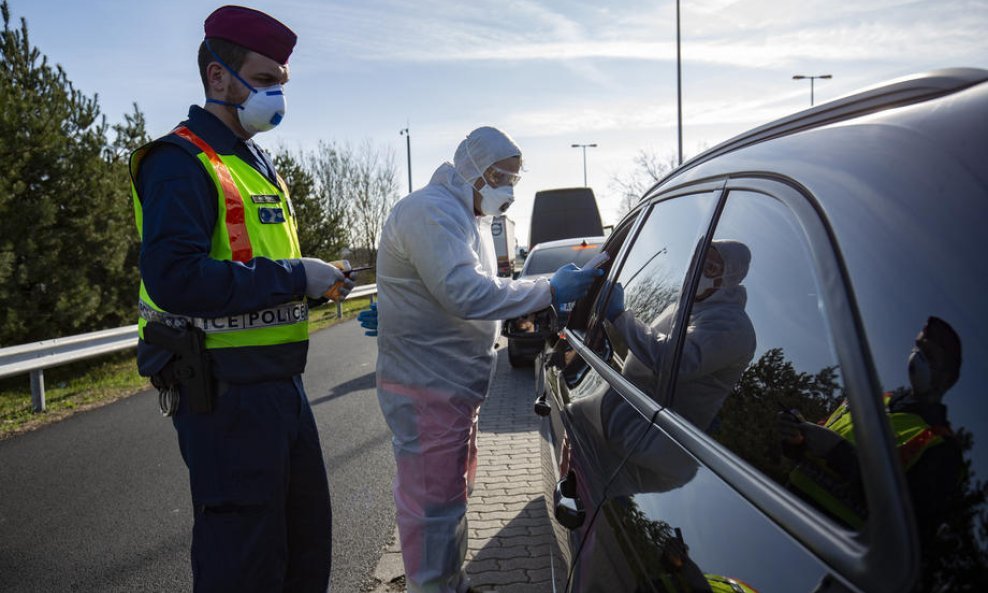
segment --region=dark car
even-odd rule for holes
[[[526,257],[524,265],[518,276],[519,279],[534,279],[542,277],[549,277],[562,266],[571,263],[581,267],[598,254],[605,238],[601,235],[587,238],[564,239],[539,243]],[[535,313],[526,316],[505,321],[503,332],[508,338],[508,349],[509,361],[512,366],[530,366],[545,346],[545,338],[541,336],[539,314]]]
[[[611,256],[605,280],[574,307],[561,339],[551,331],[536,374],[546,393],[540,401],[547,500],[558,545],[552,576],[558,591],[607,592],[756,591],[760,593],[959,591],[988,591],[988,291],[988,70],[950,69],[893,81],[782,119],[726,142],[685,163],[651,189],[610,235],[603,248]]]

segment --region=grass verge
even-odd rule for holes
[[[0,380],[0,441],[61,420],[77,412],[101,406],[150,388],[148,380],[137,373],[135,353],[127,352],[48,369],[44,372],[46,412],[34,413],[32,407],[29,375],[23,375]],[[342,319],[337,319],[335,305],[323,306],[310,311],[310,332],[318,331],[341,321],[353,318],[359,310],[367,308],[370,302],[369,298],[344,301]]]

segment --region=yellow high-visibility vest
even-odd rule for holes
[[[220,155],[202,139],[186,127],[180,126],[169,134],[186,140],[199,149],[198,159],[216,186],[218,201],[218,214],[211,241],[210,257],[218,260],[246,262],[259,256],[275,259],[301,258],[295,218],[286,186],[279,176],[277,186],[236,155]],[[190,318],[171,314],[154,303],[142,279],[140,287],[139,335],[143,338],[143,328],[149,320],[175,321],[189,323],[206,331],[206,349],[275,345],[306,341],[308,337],[308,312],[306,302],[302,299],[265,310],[218,318]],[[130,158],[131,189],[138,233],[143,236],[143,213],[135,182],[141,160],[161,138],[136,150]]]

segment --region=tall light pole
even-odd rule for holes
[[[678,164],[681,165],[683,161],[682,134],[682,120],[681,61],[680,24],[680,0],[676,0],[676,38],[677,60],[677,113],[678,159]]]
[[[407,155],[408,184],[410,194],[413,190],[412,181],[411,158],[410,139],[410,135],[409,128],[407,127],[399,131],[400,135],[404,135],[406,137]]]
[[[571,147],[578,148],[582,148],[583,152],[583,165],[584,187],[587,187],[587,175],[586,154],[586,150],[588,147],[593,148],[597,147],[596,142],[591,144],[571,144]]]
[[[814,85],[815,79],[831,79],[833,75],[829,74],[824,75],[794,75],[792,80],[796,80],[809,79],[811,82],[811,108],[814,104]]]

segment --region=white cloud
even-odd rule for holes
[[[329,23],[320,43],[332,45],[341,54],[358,60],[444,63],[478,61],[567,61],[599,59],[670,61],[675,59],[674,7],[672,3],[646,11],[584,10],[578,15],[563,15],[534,0],[515,0],[494,11],[473,5],[434,0],[414,5],[391,1],[349,5],[313,5],[312,21]],[[789,66],[808,61],[905,60],[934,51],[945,61],[960,59],[985,52],[984,32],[988,27],[988,0],[945,0],[938,2],[894,0],[836,4],[829,0],[811,0],[798,3],[762,0],[696,0],[684,6],[683,56],[686,61],[756,68]],[[586,73],[603,81],[600,70],[590,68]]]

